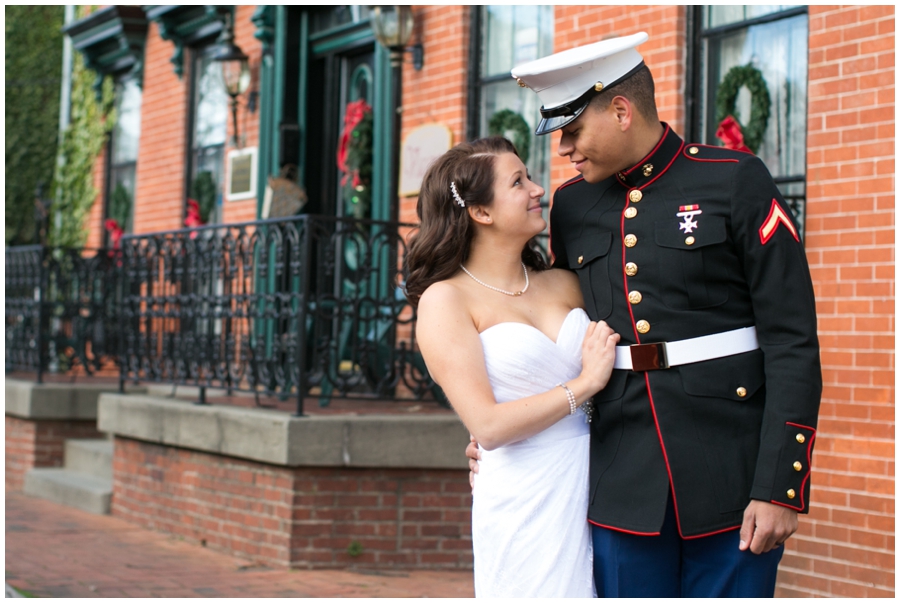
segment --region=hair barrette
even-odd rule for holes
[[[465,207],[465,202],[459,194],[455,184],[455,182],[451,182],[450,188],[453,196],[457,204],[461,207]]]

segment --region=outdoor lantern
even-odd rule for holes
[[[421,44],[417,44],[410,48],[406,48],[414,29],[414,19],[411,7],[407,5],[397,6],[374,6],[371,21],[373,32],[378,42],[383,46],[390,50],[391,64],[396,67],[402,62],[403,53],[408,50],[413,53],[413,64],[416,71],[421,70],[423,63],[423,49]]]
[[[211,59],[220,63],[226,92],[231,99],[231,106],[233,121],[233,142],[237,147],[238,135],[237,108],[238,104],[238,97],[248,89],[251,79],[248,56],[234,43],[232,16],[230,12],[225,14],[225,22],[222,33],[218,41],[219,50]]]

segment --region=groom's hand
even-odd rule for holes
[[[784,543],[798,529],[798,521],[797,512],[791,509],[759,500],[752,500],[745,510],[740,535],[739,549],[743,551],[748,550],[756,554],[768,552]]]
[[[470,434],[470,442],[466,449],[466,455],[469,459],[469,465],[470,471],[469,475],[470,487],[474,492],[474,474],[478,472],[478,461],[481,457],[481,453],[474,436]]]

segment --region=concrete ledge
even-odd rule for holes
[[[60,383],[50,383],[38,384],[33,382],[6,378],[5,383],[5,414],[31,420],[94,420],[98,417],[97,409],[98,399],[101,393],[118,391],[117,385],[109,384],[78,383],[74,384]],[[128,388],[129,392],[145,392],[144,388],[133,388]]]
[[[96,514],[109,514],[112,491],[112,480],[104,479],[59,468],[36,468],[29,471],[26,475],[23,490],[25,494],[41,498]]]
[[[264,409],[194,404],[189,402],[144,395],[124,395],[116,393],[103,393],[99,400],[98,427],[100,431],[123,437],[286,466],[410,468],[433,469],[467,469],[464,450],[469,440],[468,432],[455,415],[410,416],[406,415],[341,415],[294,417],[287,413]]]

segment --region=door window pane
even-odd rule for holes
[[[221,221],[221,207],[224,189],[224,157],[230,101],[224,87],[220,64],[212,60],[213,46],[195,52],[193,75],[194,103],[191,149],[191,164],[188,197],[196,200],[200,205],[207,223],[217,223]]]
[[[551,54],[553,47],[553,7],[548,5],[536,6],[520,6],[498,5],[483,7],[482,32],[482,55],[480,59],[480,78],[481,82],[478,130],[480,136],[489,136],[492,117],[502,111],[510,111],[521,117],[527,127],[525,142],[518,150],[523,157],[533,179],[549,191],[550,137],[537,137],[533,134],[539,119],[540,100],[532,90],[519,87],[510,75],[511,69],[517,65]],[[515,129],[500,132],[515,143]],[[550,199],[547,195],[542,201],[547,205]]]

